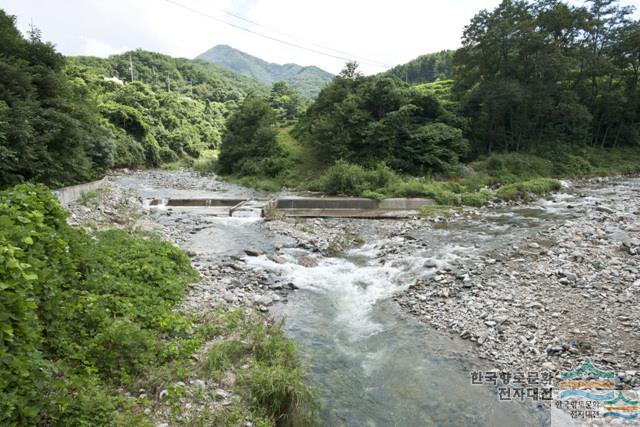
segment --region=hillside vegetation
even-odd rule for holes
[[[34,29],[26,40],[16,28],[14,18],[0,11],[0,64],[4,81],[0,88],[0,188],[26,181],[42,182],[55,187],[87,181],[99,177],[109,167],[155,167],[180,160],[189,163],[203,152],[219,147],[227,118],[249,92],[268,96],[271,88],[232,72],[204,62],[179,59],[140,50],[103,59],[86,57],[66,58],[56,52],[51,44],[43,42],[40,33]],[[280,97],[278,101],[289,109],[288,117],[298,113],[298,105]]]
[[[315,66],[302,66],[290,63],[282,65],[268,62],[226,45],[217,45],[196,57],[199,59],[223,66],[245,76],[250,77],[256,81],[270,85],[279,81],[284,81],[303,96],[309,98],[314,98],[326,83],[330,81],[333,76],[329,73]]]
[[[640,171],[640,22],[631,18],[632,9],[620,7],[611,0],[591,0],[581,7],[560,2],[504,0],[494,11],[480,11],[465,29],[461,50],[428,55],[377,76],[362,76],[352,62],[322,90],[284,140],[295,140],[274,145],[274,135],[283,135],[277,129],[261,130],[265,146],[273,147],[263,168],[233,169],[235,180],[275,190],[281,186],[319,190],[329,194],[360,195],[376,198],[395,196],[429,196],[444,204],[483,205],[495,198],[511,200],[560,188],[557,178]],[[439,77],[434,74],[438,68],[445,70]]]
[[[184,314],[179,308],[189,284],[199,279],[186,254],[175,246],[149,233],[130,233],[124,230],[109,230],[89,233],[66,223],[67,214],[47,187],[23,184],[0,193],[0,359],[0,424],[22,426],[154,426],[160,409],[167,412],[173,424],[237,426],[239,422],[263,426],[299,424],[312,425],[313,399],[300,377],[295,349],[278,326],[266,322],[259,316],[220,308],[200,316]],[[238,378],[233,391],[239,398],[222,407],[201,388],[193,387],[195,378],[213,385],[231,371]],[[180,400],[187,395],[198,408],[187,409]]]

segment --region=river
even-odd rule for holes
[[[398,222],[387,220],[330,220],[325,223],[351,221],[366,243],[333,256],[320,257],[317,266],[302,266],[295,261],[301,255],[314,255],[312,250],[298,247],[291,238],[274,235],[263,226],[262,220],[242,218],[209,218],[187,242],[187,247],[214,258],[225,255],[241,256],[250,268],[265,271],[295,285],[298,290],[290,294],[285,302],[272,306],[273,314],[285,319],[285,330],[298,344],[309,371],[308,380],[320,391],[323,425],[336,426],[533,426],[545,423],[546,412],[533,402],[527,404],[500,402],[494,389],[471,385],[470,371],[471,367],[490,368],[485,362],[471,358],[466,350],[468,343],[414,321],[399,310],[392,298],[418,279],[428,279],[444,269],[457,269],[481,259],[490,251],[519,244],[536,231],[577,218],[582,214],[581,204],[611,195],[605,186],[594,186],[587,195],[568,191],[523,207],[503,208],[428,228],[411,227],[396,235],[388,230],[398,228]],[[111,177],[118,183],[135,189],[144,197],[163,197],[178,194],[182,197],[220,196],[222,190],[227,195],[252,195],[250,191],[218,182],[210,188],[203,188],[196,177],[193,186],[177,188],[161,174],[151,176],[142,174]],[[288,263],[275,262],[264,256],[247,258],[242,251],[250,246],[269,252],[277,251]],[[629,191],[637,191],[639,180],[633,180]],[[175,216],[161,219],[169,224],[176,220]]]

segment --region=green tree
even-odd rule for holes
[[[93,179],[113,163],[113,142],[109,138],[108,131],[99,120],[96,106],[86,88],[67,78],[63,71],[65,60],[49,43],[43,42],[39,31],[33,29],[25,40],[15,26],[15,18],[0,10],[0,188],[24,181],[36,181],[58,186]]]
[[[255,95],[249,95],[244,101],[237,112],[230,116],[226,126],[226,131],[220,149],[218,163],[219,171],[224,174],[257,175],[264,173],[273,174],[278,172],[268,166],[282,154],[276,139],[276,118],[274,110],[265,99]]]
[[[349,63],[342,72],[326,87],[321,91],[315,103],[310,106],[295,128],[296,136],[315,149],[316,155],[329,164],[339,159],[372,168],[382,161],[398,171],[413,174],[420,174],[448,172],[467,151],[467,142],[454,113],[443,108],[436,96],[411,87],[393,75],[386,74],[366,77],[358,75],[353,63]]]
[[[302,112],[304,105],[303,98],[284,81],[280,81],[273,84],[268,100],[270,104],[275,111],[278,122],[283,123],[289,122],[297,118]]]

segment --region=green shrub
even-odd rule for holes
[[[158,340],[157,336],[182,338],[189,322],[173,312],[173,308],[181,299],[187,283],[197,277],[184,253],[170,244],[149,235],[136,236],[117,229],[92,235],[66,224],[66,213],[48,189],[42,186],[21,185],[0,193],[0,397],[0,425],[34,425],[40,422],[55,425],[110,425],[116,401],[107,399],[103,391],[141,372],[145,365],[163,362],[162,357],[176,353],[161,349],[167,342]]]
[[[475,162],[471,164],[474,170],[485,173],[492,178],[496,182],[506,184],[533,178],[542,177],[552,177],[554,172],[553,162],[531,154],[510,153],[508,154],[494,154],[484,160]]]
[[[301,375],[297,368],[298,364],[296,352],[294,344],[286,338],[280,324],[268,326],[259,324],[255,326],[250,336],[255,359],[254,366],[242,377],[242,384],[248,389],[253,409],[274,420],[277,426],[315,426],[315,397],[308,387],[303,383]]]
[[[593,168],[590,162],[586,159],[577,155],[568,155],[564,156],[554,163],[554,175],[557,176],[567,177],[582,176],[588,175],[592,172]]]
[[[171,163],[179,161],[179,157],[171,148],[167,147],[160,147],[159,151],[159,155],[161,162],[166,163]]]
[[[252,404],[256,410],[261,411],[274,420],[278,426],[306,426],[313,425],[313,419],[306,411],[305,405],[310,399],[306,386],[302,383],[299,373],[294,369],[281,366],[271,366],[257,363],[250,371],[244,380],[249,389]]]
[[[324,193],[334,195],[359,195],[365,189],[366,181],[366,173],[363,167],[346,162],[342,160],[337,160],[324,174],[320,180],[320,187]]]
[[[139,325],[126,318],[116,318],[105,326],[88,344],[86,360],[90,362],[106,380],[117,382],[125,382],[135,375],[140,374],[148,363],[154,360],[157,353],[158,342],[151,332],[141,329]]]
[[[248,352],[248,346],[237,340],[228,340],[213,344],[207,353],[205,363],[205,368],[208,375],[218,380],[221,378],[225,371],[245,357]]]
[[[320,178],[319,189],[327,194],[333,195],[356,196],[364,195],[364,191],[375,192],[382,192],[384,188],[398,185],[401,181],[400,177],[384,163],[379,163],[374,169],[366,169],[360,165],[352,164],[342,160],[338,160],[330,167],[325,172]]]
[[[469,206],[480,207],[486,205],[490,201],[493,196],[491,192],[484,190],[480,190],[482,191],[463,193],[461,196],[461,204]]]
[[[502,186],[498,190],[496,194],[500,198],[504,200],[516,200],[521,199],[526,200],[532,197],[530,195],[543,195],[553,191],[558,191],[561,187],[559,180],[548,178],[539,178],[532,180],[519,182]]]
[[[47,425],[63,427],[68,426],[89,427],[100,426],[104,427],[122,425],[118,422],[117,409],[123,404],[120,398],[115,397],[112,390],[108,390],[102,383],[87,375],[77,375],[65,370],[60,370],[44,390],[43,406],[41,416],[40,425]],[[129,418],[128,425],[136,425]]]
[[[381,193],[374,191],[370,190],[366,190],[362,192],[362,197],[368,198],[379,201],[383,200],[385,197],[385,195]]]

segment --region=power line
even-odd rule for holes
[[[390,67],[390,65],[379,61],[332,48],[312,41],[303,39],[299,37],[259,23],[243,16],[211,5],[206,5],[225,14],[246,22],[290,38],[299,40],[310,45],[334,52],[341,55],[345,55],[366,62],[379,65],[386,67]],[[196,0],[195,1],[203,5],[207,3],[202,1]]]
[[[353,58],[346,57],[324,52],[274,37],[241,26],[211,15],[172,0],[163,0],[166,2],[174,5],[197,14],[210,19],[255,35],[295,48],[312,52],[321,55],[345,61],[352,61]],[[366,63],[371,61],[362,61]]]

